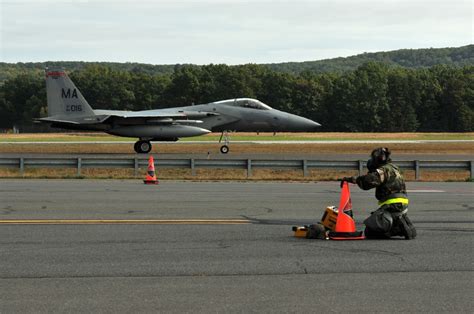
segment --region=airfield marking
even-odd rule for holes
[[[175,225],[179,224],[186,225],[194,224],[217,225],[246,224],[253,223],[249,220],[243,219],[169,219],[117,219],[8,219],[6,220],[0,220],[0,224],[6,224],[25,225],[29,224],[40,225],[49,225],[53,224],[60,225],[68,225],[66,224],[75,225],[100,224],[146,224],[169,225]]]
[[[375,139],[361,140],[259,140],[255,139],[256,140],[235,140],[231,143],[242,144],[317,144],[378,144],[376,143],[393,144],[401,143],[408,144],[444,143],[474,143],[474,140],[467,139],[439,140],[425,140],[421,139],[415,140],[385,140],[383,139],[379,140]],[[27,145],[56,144],[134,144],[136,141],[0,141],[0,144]],[[203,141],[181,141],[177,144],[216,144],[218,140]],[[170,142],[151,141],[155,143],[169,144]]]
[[[441,190],[423,190],[419,189],[421,190],[407,190],[408,193],[444,193],[447,191]]]

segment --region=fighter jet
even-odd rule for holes
[[[241,98],[218,101],[210,103],[181,107],[139,111],[93,110],[81,93],[62,68],[46,68],[46,79],[48,116],[36,120],[45,123],[49,123],[51,127],[76,130],[102,131],[113,135],[127,137],[135,137],[139,139],[134,146],[136,153],[148,153],[152,148],[151,141],[176,141],[180,138],[203,135],[212,132],[222,132],[220,142],[224,141],[219,151],[225,154],[229,152],[229,145],[228,132],[308,132],[316,130],[320,125],[312,120],[274,109],[258,100],[249,98]]]

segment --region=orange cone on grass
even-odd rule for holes
[[[155,173],[155,169],[153,156],[150,155],[146,177],[144,181],[145,184],[158,184],[158,181]]]
[[[363,233],[356,230],[355,222],[351,216],[347,214],[352,208],[349,186],[347,182],[343,182],[340,201],[336,223],[335,230],[329,233],[329,237],[334,240],[355,240],[364,239]]]

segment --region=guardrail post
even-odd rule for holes
[[[360,177],[363,173],[363,162],[362,160],[358,160],[358,174]]]
[[[289,168],[302,170],[305,177],[311,175],[311,169],[330,169],[341,166],[352,170],[358,170],[360,175],[364,170],[365,164],[363,160],[338,161],[324,161],[300,159],[288,160],[282,160],[267,162],[257,161],[258,166],[265,167],[269,169]],[[60,158],[56,157],[48,158],[35,158],[19,157],[9,158],[0,157],[0,167],[13,167],[19,170],[19,175],[24,176],[26,172],[26,166],[47,168],[54,166],[70,168],[76,162],[77,176],[82,176],[82,157],[74,157]],[[415,180],[421,180],[421,168],[432,169],[456,169],[470,171],[469,178],[474,180],[474,159],[457,161],[452,160],[446,161],[441,161],[409,160],[401,162],[401,168],[415,171]],[[138,177],[141,164],[143,159],[140,157],[132,157],[133,165],[130,162],[130,157],[124,157],[111,160],[107,158],[101,158],[87,159],[85,164],[86,168],[98,168],[111,166],[128,167],[133,166],[135,173]],[[207,159],[204,166],[208,168],[236,168],[247,169],[247,177],[252,177],[252,159],[240,159],[235,162],[231,162],[227,163],[220,159]],[[196,168],[200,166],[200,159],[170,159],[165,162],[160,161],[160,165],[165,166],[175,166],[181,168],[190,168],[192,176],[196,176],[197,172]]]
[[[414,161],[415,165],[415,180],[419,180],[420,176],[420,172],[419,161],[417,160]]]
[[[134,176],[136,177],[138,176],[139,166],[138,159],[136,156],[134,159]]]
[[[251,177],[252,175],[252,170],[251,159],[248,159],[247,162],[247,177]]]
[[[25,167],[24,163],[24,159],[22,156],[20,159],[20,175],[23,176],[24,174]]]
[[[474,179],[474,162],[472,159],[470,162],[470,178],[471,180]]]
[[[78,157],[77,160],[77,176],[80,176],[81,175],[82,161],[80,157]]]
[[[194,159],[190,159],[191,175],[194,176],[196,175],[195,166],[195,161]]]

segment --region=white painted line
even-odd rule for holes
[[[386,144],[407,143],[415,144],[424,143],[474,143],[474,140],[305,140],[283,141],[277,140],[273,141],[263,140],[258,140],[240,141],[236,140],[231,143],[252,144],[373,144],[382,143]],[[0,141],[0,144],[7,144],[22,145],[26,144],[30,145],[33,144],[37,145],[40,144],[132,144],[136,141],[35,141]],[[181,144],[218,144],[217,140],[213,141],[189,141],[167,142],[159,142],[152,141],[153,143],[172,144],[176,143]]]
[[[166,224],[168,225],[183,224],[187,225],[192,224],[214,225],[233,224],[249,224],[253,222],[246,219],[133,219],[135,220],[127,219],[7,219],[3,220],[0,220],[0,225],[7,224],[57,224],[61,225],[66,224]]]
[[[406,192],[411,193],[444,193],[447,191],[441,190],[409,190]]]

